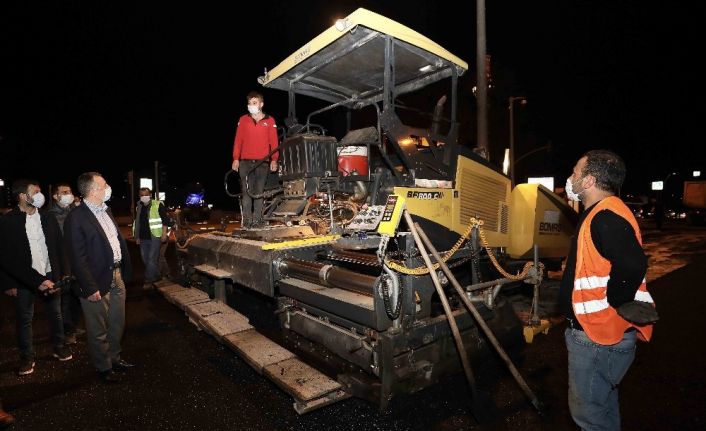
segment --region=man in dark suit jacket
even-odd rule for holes
[[[0,430],[8,428],[15,423],[15,419],[13,415],[3,409],[2,400],[0,400]],[[0,289],[4,289],[4,274],[0,270]],[[4,321],[4,320],[0,314],[0,327]],[[0,208],[0,218],[2,215],[2,211]]]
[[[16,327],[20,359],[19,375],[26,375],[34,372],[35,358],[32,327],[35,304],[35,299],[39,297],[44,306],[50,327],[50,334],[54,348],[54,356],[62,362],[72,359],[71,353],[64,345],[64,336],[60,304],[60,293],[54,290],[54,283],[65,277],[67,270],[67,262],[62,258],[61,249],[62,241],[60,229],[54,217],[47,213],[38,209],[43,206],[45,199],[37,182],[30,180],[16,180],[12,186],[13,197],[19,204],[0,219],[0,279],[7,294],[15,298],[16,312]]]
[[[80,175],[77,181],[78,190],[83,198],[83,205],[79,205],[69,213],[64,224],[65,238],[70,257],[72,270],[77,282],[81,304],[84,314],[87,332],[87,339],[92,360],[102,379],[107,382],[116,382],[120,380],[114,371],[125,371],[133,366],[121,358],[121,339],[124,331],[126,287],[123,280],[131,279],[131,263],[125,240],[110,210],[105,202],[110,199],[111,189],[101,174],[93,171]]]

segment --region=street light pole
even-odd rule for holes
[[[154,186],[154,198],[155,200],[159,200],[159,163],[158,161],[154,161],[154,168],[155,176],[153,184]]]
[[[551,150],[551,142],[548,144],[543,146],[532,150],[515,159],[514,162],[517,163],[523,159],[527,157],[540,151],[547,150]]]
[[[663,187],[658,196],[662,201],[664,204],[665,197],[668,198],[667,186],[667,182],[672,175],[677,175],[677,173],[675,172],[670,172],[663,181]]]
[[[515,160],[514,137],[514,110],[513,106],[515,101],[519,101],[523,105],[527,104],[526,98],[522,96],[512,96],[508,98],[509,118],[509,131],[510,159],[510,163],[511,183],[514,188],[515,184]]]
[[[488,160],[490,159],[488,144],[488,118],[487,95],[488,91],[487,72],[486,43],[485,8],[485,0],[476,0],[477,38],[476,42],[477,88],[477,100],[478,104],[477,119],[477,147],[481,156]]]

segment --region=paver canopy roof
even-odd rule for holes
[[[291,55],[257,81],[266,87],[279,89],[309,96],[334,103],[341,102],[348,106],[358,108],[381,100],[384,85],[385,53],[388,38],[392,40],[395,84],[397,95],[413,91],[450,76],[454,67],[461,76],[468,68],[468,64],[423,35],[390,19],[361,8],[332,26]]]

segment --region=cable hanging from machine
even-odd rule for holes
[[[403,289],[399,283],[399,278],[395,275],[382,274],[378,279],[375,289],[379,287],[382,291],[382,297],[386,313],[391,320],[395,320],[400,316],[403,293]],[[396,304],[393,310],[391,302],[389,285],[392,281],[391,277],[396,277],[398,286],[400,286],[398,291]]]

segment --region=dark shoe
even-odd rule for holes
[[[127,371],[132,368],[136,366],[135,365],[127,362],[121,359],[120,359],[113,364],[113,371],[119,372],[123,372]]]
[[[262,229],[266,227],[268,225],[262,220],[257,220],[259,221],[254,221],[252,225],[252,229]]]
[[[33,373],[34,369],[35,361],[33,360],[21,360],[19,368],[17,372],[19,376],[29,375],[29,374]]]
[[[67,345],[72,345],[77,343],[76,334],[66,334],[64,344]]]
[[[108,383],[119,383],[120,381],[120,377],[111,369],[107,369],[109,370],[99,372],[100,377],[103,382]]]
[[[14,424],[15,420],[13,416],[7,412],[0,408],[0,429],[4,429]]]
[[[64,346],[61,347],[56,349],[53,355],[56,358],[60,361],[63,362],[71,360],[73,357],[69,349]]]

